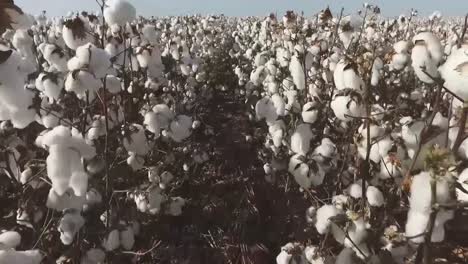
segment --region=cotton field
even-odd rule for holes
[[[436,12],[427,17],[419,15],[416,9],[402,10],[402,15],[392,18],[381,15],[380,7],[365,3],[360,10],[331,10],[327,7],[310,17],[294,11],[260,17],[232,17],[221,15],[201,15],[161,17],[141,17],[131,0],[96,0],[96,11],[71,12],[55,18],[45,12],[29,16],[11,0],[0,0],[0,264],[78,263],[82,264],[115,263],[216,263],[339,264],[468,263],[468,103],[468,17],[448,17]]]

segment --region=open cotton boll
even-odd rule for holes
[[[104,240],[103,242],[103,246],[106,251],[112,251],[117,249],[120,245],[120,234],[118,230],[117,229],[113,229]]]
[[[297,55],[296,55],[291,58],[291,61],[289,67],[294,84],[298,90],[304,90],[305,88],[305,74],[303,66],[299,59]]]
[[[319,112],[318,108],[318,104],[315,102],[308,102],[303,106],[302,111],[302,118],[305,123],[313,124],[314,123],[317,121]]]
[[[432,78],[436,78],[439,77],[439,73],[437,69],[438,64],[443,60],[443,54],[442,47],[439,40],[432,33],[428,32],[420,33],[413,38],[413,42],[415,45],[412,50],[411,56],[413,68],[418,78],[423,82],[428,83],[432,83],[434,82]],[[431,77],[427,76],[428,73]]]
[[[307,260],[310,264],[323,264],[325,263],[325,259],[319,255],[319,250],[317,247],[310,245],[311,246],[307,246],[304,250],[304,255]]]
[[[138,124],[132,124],[132,127],[133,131],[131,130],[129,135],[128,136],[124,138],[123,143],[124,146],[127,151],[130,152],[134,153],[138,155],[145,155],[147,154],[149,150],[149,146],[145,134],[143,126],[142,126]]]
[[[410,237],[416,236],[425,231],[432,210],[431,205],[432,198],[431,183],[431,176],[429,172],[422,172],[414,177],[411,186],[411,195],[409,200],[410,204],[410,209],[408,212],[408,218],[406,226],[406,235]],[[442,229],[445,222],[453,218],[453,211],[442,209],[437,212],[436,223],[438,218],[437,228],[435,228],[431,236],[431,241],[438,242],[443,241],[444,232]],[[452,200],[449,182],[447,178],[438,179],[436,183],[436,194],[435,201],[438,203],[447,203]],[[418,243],[424,242],[424,236],[420,236],[412,239],[413,242]]]
[[[356,117],[361,117],[365,114],[364,108],[361,103],[354,99],[350,96],[336,96],[331,103],[331,107],[335,115],[339,120],[347,122],[350,121],[355,120]]]
[[[136,17],[136,10],[134,6],[129,2],[125,0],[108,0],[105,5],[104,14],[105,21],[110,25],[116,24],[121,26],[127,24],[125,23],[132,22]]]
[[[387,136],[374,143],[371,142],[371,149],[369,159],[376,163],[379,163],[383,157],[387,156],[388,152],[390,151],[392,147],[394,142],[390,137],[391,136]],[[358,152],[359,156],[363,159],[367,159],[367,140],[362,140],[358,145]]]
[[[402,176],[402,171],[400,162],[397,157],[392,156],[394,155],[389,155],[384,157],[383,156],[383,160],[380,163],[380,171],[377,175],[378,178],[383,180],[393,178],[397,178]]]
[[[9,263],[22,264],[40,264],[43,258],[43,256],[39,250],[16,251],[14,250],[0,250],[0,263],[5,263],[5,264]]]
[[[355,90],[360,91],[364,89],[364,83],[358,74],[356,66],[354,63],[348,62],[342,59],[337,65],[333,75],[336,88],[339,90],[344,90],[342,89],[349,88]]]
[[[135,235],[133,230],[131,226],[127,226],[124,230],[120,231],[120,244],[124,250],[130,250],[133,248],[135,241]]]
[[[412,122],[412,121],[407,122],[405,117],[400,120],[400,123],[407,123],[402,126],[401,135],[401,136],[404,141],[406,146],[411,147],[417,147],[421,139],[421,134],[424,127],[425,126],[424,121],[416,121]]]
[[[186,203],[185,199],[184,199],[180,197],[172,197],[170,203],[169,202],[169,207],[167,213],[168,214],[174,216],[178,216],[182,214],[182,209],[185,205]]]
[[[44,44],[42,51],[44,58],[48,63],[51,67],[53,67],[56,71],[63,72],[67,71],[68,70],[67,61],[66,57],[61,47],[55,44]]]
[[[76,196],[72,190],[68,190],[62,195],[57,194],[54,190],[53,188],[50,188],[46,203],[47,208],[53,209],[59,211],[63,211],[66,209],[72,209],[81,210],[86,200],[85,196]]]
[[[84,224],[85,222],[84,218],[82,217],[80,212],[78,211],[71,211],[73,212],[68,212],[64,215],[60,221],[58,229],[60,233],[60,238],[63,244],[66,245],[70,245],[73,241],[76,234]]]
[[[286,114],[286,107],[284,99],[277,93],[272,95],[271,100],[272,101],[274,106],[276,109],[276,114],[279,116],[285,116]]]
[[[144,166],[144,162],[145,162],[144,158],[133,152],[129,152],[129,156],[126,161],[127,161],[127,164],[131,167],[133,171],[136,171],[142,169]]]
[[[104,263],[105,259],[105,252],[102,250],[98,248],[93,248],[89,250],[88,250],[81,260],[81,264],[97,264]]]
[[[94,35],[87,33],[91,31],[89,24],[85,20],[78,16],[71,19],[67,19],[64,23],[62,30],[62,34],[64,42],[70,49],[75,50],[79,47],[88,43],[92,43],[94,40]]]
[[[392,56],[392,60],[391,65],[394,69],[399,70],[400,70],[404,69],[409,61],[409,55],[405,53],[397,53]]]
[[[291,137],[291,150],[296,153],[301,155],[305,155],[309,152],[310,148],[310,142],[314,136],[310,127],[310,125],[306,124],[300,124],[296,129],[292,136]]]
[[[117,77],[112,75],[107,75],[106,78],[106,88],[110,93],[115,94],[119,93],[122,89],[122,84],[120,78]]]
[[[102,85],[100,81],[94,77],[94,75],[87,71],[83,70],[74,70],[68,74],[65,83],[65,90],[69,92],[74,92],[78,98],[83,100],[86,99],[86,92],[89,91],[90,102],[95,96],[95,94]]]
[[[323,138],[320,145],[314,149],[314,154],[316,154],[326,158],[334,158],[335,155],[337,150],[336,145],[328,138]]]
[[[397,42],[393,45],[394,52],[395,51],[397,53],[407,53],[409,49],[409,45],[408,41],[402,40]]]
[[[78,138],[72,135],[69,128],[62,126],[58,126],[43,135],[40,143],[49,147],[49,154],[46,160],[47,168],[47,173],[52,182],[52,187],[57,194],[61,196],[70,188],[79,196],[83,195],[85,193],[87,186],[87,175],[83,167],[81,159],[84,158],[92,158],[95,154],[95,149],[87,144],[83,138]]]
[[[277,110],[273,101],[271,98],[266,96],[261,99],[257,102],[255,107],[256,115],[256,116],[258,120],[265,119],[267,123],[271,123],[275,121],[278,117]]]
[[[268,126],[269,133],[273,141],[274,146],[279,148],[282,144],[284,135],[285,125],[283,120],[277,120]]]
[[[350,196],[356,199],[358,199],[362,198],[362,183],[360,182],[356,183],[353,183],[353,184],[349,186],[347,190]]]
[[[324,205],[318,209],[317,212],[316,216],[317,222],[316,220],[315,226],[319,234],[325,234],[329,232],[332,222],[328,219],[342,213],[342,211],[338,209],[333,205]]]
[[[377,86],[381,78],[381,71],[383,68],[383,62],[380,58],[376,58],[374,61],[372,68],[371,85],[373,86]]]
[[[368,201],[370,205],[376,207],[380,207],[384,204],[385,200],[383,195],[381,191],[377,188],[373,186],[368,186],[366,193],[366,196]]]
[[[293,156],[290,159],[288,167],[288,171],[293,175],[295,180],[301,187],[305,189],[309,189],[310,188],[312,184],[312,180],[309,175],[309,166],[301,160],[304,157],[299,154],[297,154]]]
[[[21,236],[18,232],[14,231],[7,231],[0,234],[0,250],[11,249],[13,249],[20,245],[21,241]]]
[[[468,84],[468,50],[467,46],[463,46],[462,48],[454,50],[450,56],[449,55],[446,61],[439,69],[441,76],[445,81],[444,86],[464,100],[468,100],[468,92],[466,88]]]
[[[436,36],[431,32],[422,32],[413,37],[413,43],[415,44],[423,42],[427,48],[430,54],[430,56],[434,61],[437,65],[438,64],[443,60],[444,53],[443,55],[443,49],[440,41],[437,36]]]
[[[149,191],[148,198],[147,211],[148,209],[149,213],[154,214],[159,213],[161,209],[162,203],[166,201],[166,196],[162,195],[162,190],[159,188],[154,188]]]
[[[111,67],[111,63],[110,61],[111,57],[104,49],[98,48],[94,45],[90,43],[77,47],[75,57],[69,60],[68,65],[68,69],[71,71],[82,69],[87,69],[94,74],[95,78],[103,78],[109,71]]]
[[[187,138],[190,137],[191,133],[192,123],[192,118],[188,116],[184,115],[178,115],[171,123],[169,127],[170,132],[169,135],[173,140],[177,142],[181,142]]]
[[[29,59],[33,62],[32,58],[34,58],[34,55],[32,50],[33,44],[33,40],[31,36],[28,33],[26,29],[17,29],[13,37],[12,42],[13,46],[17,49],[22,56],[23,57]]]
[[[460,174],[458,177],[457,182],[466,190],[468,190],[468,169],[464,169]],[[459,189],[457,187],[456,191],[457,199],[458,201],[467,202],[468,202],[468,194],[467,194],[463,192]]]

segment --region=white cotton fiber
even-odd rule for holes
[[[134,6],[128,1],[124,0],[106,0],[106,6],[104,10],[104,15],[106,22],[110,25],[117,24],[122,26],[129,22],[133,21],[136,17],[136,10]]]

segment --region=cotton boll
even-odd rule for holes
[[[71,159],[76,157],[76,154],[70,152],[68,148],[57,145],[52,145],[49,150],[49,155],[46,160],[46,163],[50,165],[47,168],[47,173],[49,177],[52,181],[52,188],[56,191],[58,195],[63,195],[69,187],[69,179],[72,173],[70,167]]]
[[[466,190],[468,190],[468,169],[464,169],[459,175],[457,180],[460,185]],[[463,192],[459,189],[457,187],[456,191],[457,197],[457,201],[468,202],[468,194],[467,194]]]
[[[366,193],[367,200],[371,206],[377,207],[381,207],[384,203],[385,202],[384,197],[381,191],[375,187],[373,186],[368,186]]]
[[[423,243],[424,241],[424,236],[419,235],[422,234],[426,231],[427,225],[428,220],[429,222],[429,214],[425,212],[422,212],[411,210],[408,213],[406,225],[405,230],[406,228],[406,236],[410,237],[414,237],[410,240],[415,243]]]
[[[468,84],[468,49],[465,45],[462,48],[454,50],[447,60],[439,69],[441,76],[445,81],[444,86],[464,100],[468,100],[468,92],[466,88]]]
[[[360,183],[354,183],[348,188],[348,192],[350,196],[356,199],[358,199],[362,198],[362,184]]]
[[[33,44],[33,40],[29,34],[28,33],[26,29],[17,29],[13,37],[12,42],[13,46],[19,51],[22,56],[29,59],[34,57],[32,49]]]
[[[380,163],[380,171],[377,175],[378,178],[383,180],[393,178],[397,178],[402,176],[401,166],[400,162],[397,157],[392,156],[388,156],[384,157],[382,161]]]
[[[166,201],[166,197],[161,193],[161,189],[157,188],[153,188],[149,193],[148,198],[148,204],[147,208],[150,214],[155,214],[159,212],[160,212],[162,203]],[[179,200],[179,204],[180,206],[180,202]]]
[[[298,90],[304,90],[305,88],[305,75],[303,66],[299,60],[298,56],[294,55],[291,59],[289,69],[295,85]]]
[[[413,177],[412,186],[411,184],[410,209],[408,212],[408,218],[406,226],[406,235],[412,237],[420,234],[425,231],[430,216],[431,210],[432,193],[431,188],[431,175],[427,172],[423,172]],[[431,237],[431,241],[438,242],[442,241],[444,237],[443,225],[448,220],[453,219],[453,210],[440,209],[436,216],[436,221],[437,227],[435,227]],[[452,199],[448,179],[444,178],[442,179],[438,179],[436,183],[436,194],[435,201],[438,203],[448,203]],[[420,243],[424,242],[424,236],[420,236],[412,239],[413,242]]]
[[[130,151],[129,156],[127,159],[127,164],[131,167],[133,171],[136,171],[142,169],[144,166],[144,158],[140,156],[139,156],[135,153],[131,152]]]
[[[19,233],[15,231],[7,231],[0,234],[0,250],[13,249],[20,245],[21,241],[21,237]]]
[[[279,116],[285,116],[286,114],[286,106],[283,98],[278,94],[273,94],[271,98],[271,100],[276,110],[276,114]]]
[[[291,263],[291,260],[293,256],[287,252],[282,250],[276,258],[276,263],[279,264],[287,264]]]
[[[279,148],[281,145],[282,147],[284,134],[285,125],[283,120],[278,120],[270,124],[268,129],[269,131],[269,133],[273,141],[274,146]]]
[[[333,72],[334,81],[336,88],[336,89],[341,90],[347,88],[344,81],[344,69],[346,66],[346,64],[343,59],[337,63],[335,68]]]
[[[75,211],[73,211],[65,214],[60,221],[58,229],[60,232],[60,238],[63,244],[66,245],[70,245],[73,241],[76,234],[83,225],[84,225],[85,221],[84,219],[79,212]]]
[[[124,250],[130,250],[132,249],[135,242],[135,235],[131,226],[127,226],[124,230],[120,231],[120,244]]]
[[[383,68],[383,62],[380,58],[376,58],[374,61],[372,68],[371,85],[373,86],[377,86],[380,80],[381,76],[381,71]]]
[[[413,69],[420,80],[426,83],[433,83],[432,78],[436,78],[439,77],[439,73],[437,69],[438,64],[442,61],[443,57],[442,47],[439,40],[430,32],[424,32],[417,35],[413,38],[413,42],[415,45],[412,50],[411,56]],[[425,71],[432,77],[430,77],[423,71]]]
[[[93,248],[89,250],[88,250],[81,260],[81,264],[95,264],[104,263],[105,259],[105,252],[102,250],[97,248]]]
[[[307,246],[304,250],[304,255],[307,260],[310,264],[323,264],[325,263],[325,259],[322,257],[318,255],[318,253],[319,249],[317,247],[313,246]]]
[[[315,226],[319,234],[325,234],[329,231],[331,223],[330,218],[336,216],[341,213],[341,210],[337,209],[335,206],[331,205],[324,205],[317,210],[316,218],[317,220]]]
[[[108,0],[105,7],[104,12],[104,17],[106,21],[109,25],[117,24],[122,26],[129,22],[132,22],[136,17],[136,10],[134,6],[129,2],[125,0]]]
[[[53,188],[51,188],[48,195],[46,204],[47,208],[54,209],[58,211],[63,211],[66,209],[72,209],[81,210],[86,200],[85,196],[76,196],[73,191],[69,190],[65,193],[63,195],[59,195],[55,192]]]
[[[331,103],[331,107],[335,115],[338,119],[346,122],[354,120],[356,117],[360,117],[364,115],[364,108],[358,100],[354,99],[350,96],[336,96]]]
[[[186,202],[185,199],[184,199],[180,197],[173,197],[170,202],[167,214],[174,216],[178,216],[182,214],[182,209]]]
[[[291,173],[296,181],[301,187],[305,189],[309,189],[312,185],[312,181],[309,175],[309,166],[301,160],[302,158],[298,153],[290,158],[288,169],[289,173]]]
[[[170,131],[170,136],[173,140],[177,142],[181,142],[187,138],[191,136],[192,119],[191,117],[184,115],[179,115],[172,121],[169,127]]]
[[[310,127],[308,124],[300,124],[296,129],[294,133],[291,137],[291,150],[296,153],[302,155],[306,155],[308,152],[310,148],[310,142],[314,136]]]
[[[409,43],[406,41],[403,40],[396,42],[393,46],[394,51],[397,53],[404,53],[408,52],[409,48]]]
[[[94,39],[93,35],[86,33],[91,31],[87,22],[78,16],[72,19],[67,19],[64,23],[62,30],[63,39],[65,43],[70,49],[75,50],[80,46],[84,45],[91,42],[92,43]]]
[[[418,42],[423,41],[429,52],[431,57],[437,65],[438,64],[443,60],[443,51],[442,46],[439,39],[433,33],[429,32],[424,32],[417,34],[413,39],[413,43],[415,44]]]
[[[44,44],[42,51],[44,58],[48,63],[48,64],[56,70],[60,72],[64,72],[68,70],[67,61],[66,57],[62,48],[59,46],[55,44]]]
[[[113,251],[120,247],[120,234],[118,230],[117,229],[113,229],[104,240],[103,242],[103,246],[106,251]]]
[[[40,264],[43,258],[43,256],[39,250],[16,251],[12,250],[0,250],[0,263],[8,263],[29,264]]]
[[[404,53],[397,53],[392,56],[392,60],[391,64],[394,69],[399,70],[403,70],[406,66],[410,59],[408,54]]]
[[[147,142],[147,139],[145,135],[143,126],[142,126],[138,124],[132,124],[132,125],[131,129],[134,131],[130,131],[130,135],[124,138],[123,143],[124,146],[127,151],[130,152],[134,153],[138,155],[145,155],[147,154],[149,150],[149,146]]]
[[[257,119],[261,120],[265,118],[267,123],[269,123],[274,122],[277,118],[278,116],[275,105],[273,101],[270,97],[263,97],[263,98],[259,100],[256,104],[255,108]]]
[[[303,105],[302,118],[305,123],[307,123],[312,124],[316,122],[318,118],[319,111],[317,108],[317,103],[315,102],[309,102]]]
[[[74,92],[78,98],[83,100],[86,99],[86,92],[89,91],[90,100],[94,98],[95,94],[101,86],[101,82],[97,79],[90,72],[83,70],[76,70],[69,73],[65,81],[65,90],[69,92]]]

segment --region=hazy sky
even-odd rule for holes
[[[304,11],[307,16],[313,14],[329,5],[334,12],[339,12],[340,8],[344,7],[347,13],[357,10],[366,1],[352,0],[129,0],[137,9],[137,13],[145,16],[149,16],[153,15],[157,16],[166,15],[221,13],[233,16],[262,15],[266,15],[272,12],[278,12],[278,16],[285,11],[291,9],[299,11]],[[379,5],[384,15],[389,16],[393,16],[403,13],[407,13],[412,7],[418,9],[421,14],[429,14],[436,10],[441,11],[443,15],[454,16],[461,16],[468,13],[468,0],[376,0],[372,1],[368,0],[367,2]],[[94,11],[98,9],[95,0],[15,0],[15,3],[29,13],[36,14],[45,9],[51,15],[61,15],[65,14],[69,11],[79,11],[83,10]]]

